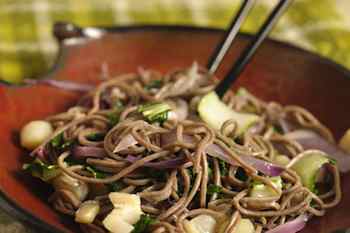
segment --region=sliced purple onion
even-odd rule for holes
[[[128,134],[123,138],[122,138],[113,151],[113,153],[116,153],[126,149],[131,146],[135,145],[139,142],[130,134]]]
[[[24,83],[33,85],[36,84],[42,83],[45,84],[65,90],[71,91],[75,91],[86,92],[91,90],[95,87],[91,86],[93,85],[78,83],[70,81],[61,80],[49,79],[36,80],[32,79],[24,79]]]
[[[316,149],[320,150],[324,152],[328,155],[336,160],[340,171],[344,173],[350,171],[350,155],[344,151],[336,145],[328,141],[314,131],[304,129],[302,130],[297,130],[289,133],[284,136],[288,137],[288,138],[296,141],[302,145],[305,150],[310,149]]]
[[[218,145],[216,144],[212,144],[208,146],[205,151],[206,151],[206,153],[213,157],[218,158],[234,166],[238,166],[239,165],[236,161],[232,159],[226,151]]]
[[[296,130],[296,126],[292,123],[286,119],[284,118],[280,118],[279,117],[278,122],[284,134],[288,133],[294,130],[295,128]]]
[[[46,160],[45,159],[46,150],[44,146],[40,146],[35,152],[35,155],[42,160]]]
[[[187,102],[181,99],[177,99],[179,100],[176,100],[175,105],[173,110],[169,112],[169,114],[168,118],[171,119],[175,119],[178,121],[182,121],[186,119],[188,115],[189,109]]]
[[[307,215],[303,214],[293,220],[287,222],[274,228],[270,230],[266,231],[266,233],[295,233],[303,229],[305,226],[308,219]]]
[[[183,157],[178,157],[180,158],[176,158],[162,161],[156,162],[148,162],[143,165],[144,167],[148,167],[158,169],[170,169],[177,168],[184,164],[186,161],[187,160]],[[126,160],[132,163],[140,159],[139,158],[129,155],[126,158]]]
[[[102,158],[106,156],[107,155],[104,149],[104,148],[97,147],[91,146],[75,146],[72,151],[73,156],[78,159],[89,158],[87,157],[98,158]]]
[[[254,156],[241,155],[240,157],[243,161],[247,163],[253,167],[257,170],[269,176],[277,176],[281,174],[285,169],[284,167],[253,157]],[[206,153],[213,157],[218,158],[234,166],[239,166],[238,162],[233,159],[223,148],[216,144],[210,144],[206,149]],[[173,143],[176,139],[175,131],[170,133],[162,135],[161,139],[162,145],[167,145]],[[188,135],[183,135],[183,138],[186,143],[192,143],[196,140],[194,138]]]
[[[277,176],[281,174],[285,169],[284,167],[253,157],[254,156],[241,155],[240,158],[245,162],[256,169],[266,175],[271,176]],[[214,144],[210,144],[206,149],[206,153],[207,153],[212,156],[220,159],[234,166],[240,165],[225,151],[225,150],[218,145]]]
[[[161,142],[162,146],[170,145],[171,144],[175,142],[177,138],[176,137],[176,132],[174,131],[167,133],[161,135]],[[187,135],[184,134],[183,137],[184,142],[187,143],[194,143],[195,141],[194,137]]]
[[[261,172],[266,175],[271,176],[279,176],[285,169],[285,168],[279,165],[275,164],[259,159],[256,158],[252,156],[241,156],[242,159],[257,170]]]

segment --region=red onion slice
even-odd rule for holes
[[[281,174],[285,169],[284,167],[253,157],[254,156],[241,155],[240,157],[243,161],[247,163],[253,167],[257,170],[269,176],[277,176]],[[238,166],[240,164],[232,158],[223,148],[216,144],[210,144],[206,149],[206,153],[211,156],[218,158],[234,166]],[[175,131],[170,133],[162,135],[161,139],[162,145],[167,145],[173,143],[176,139]],[[187,143],[191,143],[195,142],[194,138],[188,135],[183,135],[183,140]]]
[[[284,224],[278,226],[270,230],[265,232],[266,233],[295,233],[303,229],[305,226],[308,219],[307,215],[303,214],[305,215],[301,215],[293,220],[289,221]]]
[[[277,176],[281,174],[285,169],[284,167],[253,157],[254,156],[241,155],[240,158],[245,162],[259,171],[266,175],[271,176]],[[207,153],[212,156],[221,159],[230,164],[234,166],[236,166],[240,164],[232,158],[230,156],[224,149],[219,146],[215,144],[210,144],[206,149],[206,153]]]
[[[284,134],[288,133],[294,130],[295,129],[296,129],[295,125],[286,119],[284,118],[280,118],[279,117],[278,122]]]
[[[128,134],[123,138],[121,139],[113,151],[113,153],[116,153],[126,149],[131,146],[135,145],[139,142],[130,134]]]
[[[91,86],[93,85],[78,83],[70,81],[61,80],[49,79],[36,80],[32,79],[24,79],[24,83],[28,84],[32,84],[32,85],[41,83],[46,84],[50,86],[56,87],[64,90],[73,91],[77,91],[86,92],[91,90],[95,87]]]
[[[186,162],[186,159],[184,157],[180,157],[178,158],[172,159],[156,162],[148,162],[143,165],[144,167],[148,167],[158,169],[170,169],[177,168],[182,165]],[[140,159],[139,158],[129,155],[126,158],[126,160],[132,163]]]
[[[174,131],[167,133],[161,135],[161,142],[162,146],[170,145],[171,144],[175,142],[177,138],[176,137],[176,132]],[[184,134],[183,137],[184,142],[187,143],[194,143],[195,141],[194,137]]]
[[[350,171],[350,155],[344,151],[336,145],[328,141],[314,131],[304,129],[302,130],[297,130],[292,132],[285,135],[288,139],[294,140],[301,144],[305,150],[312,149],[316,149],[320,150],[324,152],[328,155],[336,160],[340,171],[344,173]]]
[[[34,154],[35,154],[38,158],[42,160],[46,160],[46,151],[45,146],[40,146],[40,148],[39,146]],[[33,155],[32,152],[31,155]]]
[[[89,157],[98,158],[102,158],[106,156],[106,152],[105,152],[104,148],[97,147],[91,146],[75,146],[73,149],[72,153],[75,158],[80,159]]]

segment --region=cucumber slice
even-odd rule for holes
[[[237,224],[232,232],[233,233],[254,233],[255,231],[254,225],[253,224],[250,220],[245,218],[241,218],[239,222]],[[224,233],[228,224],[229,224],[229,220],[225,220],[225,221],[219,224],[218,225],[216,232],[219,233]],[[190,232],[185,232],[188,233]],[[196,233],[195,231],[194,233]]]
[[[233,232],[234,233],[254,233],[255,231],[254,225],[253,224],[249,219],[243,218],[238,222],[238,223],[236,227]]]
[[[198,111],[201,118],[206,123],[211,127],[219,131],[224,122],[228,120],[232,119],[236,121],[238,125],[238,135],[242,134],[250,127],[259,120],[259,116],[254,114],[237,112],[230,108],[224,103],[221,101],[215,92],[210,92],[202,98],[198,106]]]
[[[185,226],[186,233],[215,233],[216,224],[216,220],[211,216],[203,214],[196,217],[189,221],[185,221],[184,224],[184,228]]]
[[[250,197],[261,198],[273,197],[278,196],[278,193],[272,188],[260,182],[253,182],[253,184],[250,190]],[[282,180],[280,176],[276,176],[278,177],[272,177],[268,179],[280,190],[282,190]]]
[[[300,176],[303,185],[309,189],[310,191],[315,192],[316,190],[315,185],[316,187],[316,178],[319,171],[321,167],[325,164],[330,162],[330,160],[326,153],[316,150],[310,150],[303,152],[305,153],[303,157],[290,167]]]
[[[287,156],[283,155],[278,155],[274,158],[274,162],[279,165],[286,166],[290,161],[290,160]]]

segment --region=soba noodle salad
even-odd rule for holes
[[[341,199],[340,174],[350,169],[344,159],[346,152],[336,146],[332,133],[309,112],[298,106],[284,106],[275,102],[266,102],[256,97],[243,87],[234,92],[229,92],[221,99],[213,92],[216,81],[207,71],[195,63],[187,69],[176,70],[164,75],[154,71],[141,69],[136,74],[127,74],[107,79],[84,95],[77,103],[66,111],[25,125],[21,132],[21,145],[31,151],[32,161],[23,165],[24,171],[51,185],[54,191],[47,200],[55,210],[74,219],[84,233],[113,233],[174,232],[197,233],[290,233],[300,231],[311,217],[324,215],[328,209],[337,205]],[[343,138],[344,145],[349,144],[349,138]]]

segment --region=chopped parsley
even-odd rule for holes
[[[162,85],[162,80],[154,80],[150,81],[146,86],[145,84],[145,88],[144,86],[145,90],[149,90],[148,91],[155,88],[159,89]]]
[[[115,101],[114,100],[113,107],[113,108],[120,111],[124,106],[124,104],[119,99]]]
[[[244,169],[240,167],[238,167],[235,174],[235,177],[240,180],[244,182],[245,181],[249,178],[248,177]]]
[[[149,227],[156,222],[156,220],[150,216],[145,214],[142,214],[138,222],[133,225],[134,227],[133,231],[130,233],[144,233],[149,232]]]
[[[109,126],[112,127],[116,125],[119,121],[119,113],[115,111],[113,112],[108,114],[107,117]]]
[[[221,160],[219,160],[220,175],[221,174],[223,176],[227,176],[228,174],[228,167],[225,161]]]
[[[104,133],[94,133],[87,135],[86,138],[91,141],[102,141],[104,139],[105,135]]]
[[[44,162],[37,158],[33,161],[33,162],[28,164],[28,163],[23,164],[22,168],[23,170],[28,172],[31,173],[32,176],[37,177],[46,182],[47,181],[52,179],[59,175],[61,171],[57,165],[51,165]]]
[[[207,194],[212,195],[216,193],[218,193],[218,194],[222,192],[222,187],[217,185],[211,184],[210,184],[207,189]]]
[[[49,143],[52,148],[56,150],[64,150],[70,147],[74,144],[74,140],[65,140],[63,134],[64,133],[60,133],[49,142],[51,143]]]
[[[168,114],[171,109],[169,105],[165,103],[147,103],[149,104],[140,105],[138,108],[138,112],[142,114],[143,116],[149,123],[153,123],[157,122],[161,124],[165,122],[168,118]]]
[[[87,166],[86,165],[85,170],[90,172],[93,176],[94,178],[98,179],[102,179],[107,177],[107,174],[98,170],[95,168],[91,166]]]
[[[123,186],[122,182],[119,182],[118,181],[108,184],[108,186],[111,192],[116,192],[122,190],[124,188],[124,184]]]

